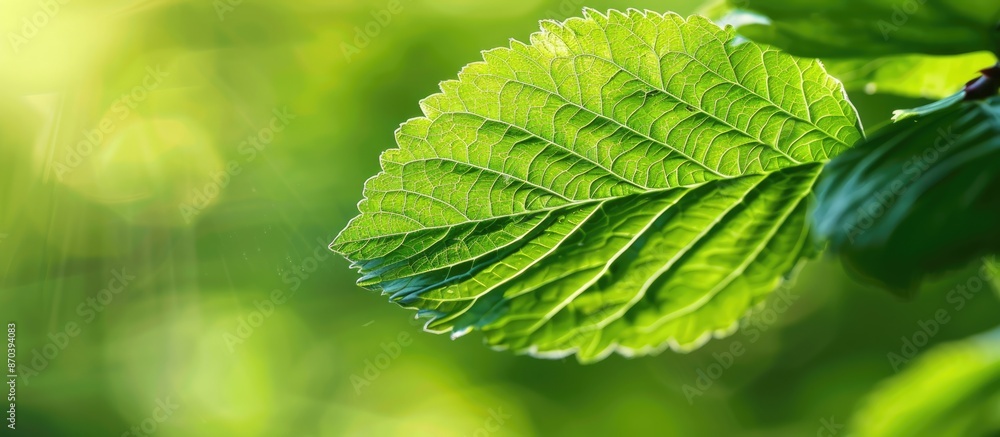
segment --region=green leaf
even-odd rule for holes
[[[755,41],[773,45],[799,56],[822,58],[853,58],[918,53],[937,55],[956,55],[979,51],[1000,52],[1000,32],[996,31],[1000,18],[1000,2],[993,0],[754,0],[730,0],[732,7],[743,7],[767,17],[766,22],[748,24],[739,28],[740,33]]]
[[[937,112],[949,110],[957,106],[962,104],[966,97],[966,91],[961,91],[948,97],[917,108],[901,109],[893,111],[892,121],[896,122],[923,117]]]
[[[977,77],[979,70],[997,64],[996,56],[988,52],[978,52],[964,55],[946,56],[907,55],[881,57],[872,59],[842,59],[824,60],[824,64],[829,73],[842,81],[848,90],[863,90],[870,94],[891,94],[909,97],[919,97],[937,100],[950,96],[959,91],[966,82]]]
[[[1000,263],[997,262],[995,255],[992,258],[984,260],[984,267],[990,272],[1000,272]],[[990,284],[998,297],[1000,297],[1000,273],[990,278]]]
[[[843,82],[848,91],[864,91],[870,94],[876,93],[933,99],[941,99],[954,94],[968,81],[978,76],[979,70],[996,64],[996,55],[987,51],[945,56],[937,56],[913,54],[874,56],[865,51],[852,48],[853,52],[826,56],[821,59],[828,72]],[[750,26],[769,27],[773,25],[771,20],[764,16],[746,10],[734,9],[723,0],[705,10],[721,25],[731,25],[742,31],[754,33]],[[750,4],[747,0],[737,0],[736,5]]]
[[[817,188],[818,206],[814,214],[817,234],[830,239],[830,248],[840,254],[846,265],[863,277],[905,295],[911,294],[923,276],[960,267],[983,255],[1000,252],[1000,130],[1000,96],[984,101],[966,102],[922,116],[915,121],[901,121],[882,128],[856,148],[832,161],[824,171],[823,179]]]
[[[731,45],[735,32],[702,19],[635,11],[600,13],[588,9],[583,19],[542,23],[542,31],[531,36],[531,42],[484,52],[485,61],[470,65],[421,105],[426,116],[408,121],[397,131],[398,148],[382,154],[382,172],[367,182],[360,212],[330,246],[362,271],[361,286],[391,294],[393,300],[430,318],[426,330],[458,336],[479,329],[493,347],[545,357],[561,357],[575,352],[581,361],[597,360],[616,350],[627,355],[647,354],[667,347],[685,351],[736,328],[738,320],[770,293],[808,250],[807,200],[822,163],[860,139],[857,116],[839,84],[815,61],[802,60],[753,44]]]
[[[870,396],[852,420],[851,427],[855,437],[912,436],[995,436],[1000,430],[1000,330],[977,337],[936,347],[917,359],[902,373],[889,380]]]

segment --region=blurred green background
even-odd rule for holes
[[[834,260],[810,262],[789,294],[800,297],[778,317],[758,322],[759,337],[742,332],[687,355],[672,353],[632,360],[616,356],[586,367],[572,360],[548,361],[491,351],[474,334],[456,341],[422,332],[411,314],[354,285],[356,274],[324,247],[355,213],[365,179],[378,171],[378,154],[394,145],[393,131],[401,122],[420,114],[417,102],[485,50],[529,37],[540,19],[578,15],[583,5],[599,9],[633,7],[690,14],[699,1],[460,0],[211,1],[153,0],[54,1],[18,0],[0,3],[0,84],[0,313],[3,323],[17,323],[18,364],[17,433],[22,435],[305,436],[533,436],[624,435],[795,436],[836,435],[868,392],[896,371],[886,357],[940,308],[953,316],[930,341],[933,345],[993,328],[999,306],[994,295],[982,292],[960,311],[945,300],[947,290],[975,273],[971,269],[933,283],[913,302],[900,302],[885,292],[857,287]],[[869,128],[888,118],[892,109],[922,102],[891,97],[852,95]],[[747,350],[696,396],[687,391],[737,341]],[[374,37],[356,40],[357,29],[367,26]]]

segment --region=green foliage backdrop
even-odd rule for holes
[[[995,265],[965,267],[935,279],[910,301],[855,284],[836,260],[820,258],[764,301],[762,296],[739,296],[761,304],[759,313],[727,331],[730,336],[688,353],[668,353],[631,360],[616,355],[586,367],[571,359],[544,360],[486,348],[478,331],[456,340],[421,332],[422,322],[355,284],[358,275],[326,247],[358,212],[355,206],[367,178],[381,171],[379,155],[395,146],[394,130],[403,122],[422,115],[437,117],[453,103],[446,96],[418,105],[464,66],[482,59],[481,49],[508,46],[510,37],[527,42],[541,19],[582,16],[582,6],[694,13],[701,2],[534,0],[365,0],[276,2],[107,0],[63,3],[20,0],[0,4],[0,81],[0,317],[17,332],[17,428],[22,435],[127,435],[142,432],[165,436],[414,436],[707,435],[764,436],[845,435],[848,422],[873,436],[902,429],[880,421],[886,414],[925,419],[959,417],[945,432],[969,433],[996,428],[995,391],[974,389],[996,377],[995,337],[968,337],[994,328],[999,304],[980,278]],[[920,92],[898,92],[886,70],[848,58],[824,59],[831,72],[851,72],[847,92],[868,127],[888,121],[894,109],[916,107],[947,94],[949,85],[923,81],[922,71],[938,71],[939,59],[879,50],[880,63],[912,71]],[[811,62],[774,59],[826,83]],[[778,265],[761,280],[775,285],[790,266]],[[761,196],[760,209],[788,204],[778,196]],[[624,216],[641,208],[616,205],[607,211]],[[972,410],[956,400],[959,395],[982,401]],[[738,177],[743,169],[714,166],[714,170]],[[674,194],[666,190],[657,200],[665,210]],[[587,338],[571,334],[555,341],[583,342]],[[952,368],[950,356],[975,365]],[[429,122],[417,118],[405,126],[414,130]],[[817,154],[802,152],[801,162],[818,160]],[[942,45],[936,55],[962,53]],[[771,160],[776,174],[789,163]],[[784,194],[803,194],[794,182]],[[580,307],[604,316],[600,305]],[[974,35],[972,51],[985,48]],[[844,141],[858,136],[845,127]],[[912,358],[929,351],[926,363]],[[901,400],[928,399],[918,406]]]

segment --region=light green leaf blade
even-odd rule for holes
[[[443,92],[421,102],[425,117],[407,121],[396,134],[399,147],[382,154],[383,172],[367,182],[360,212],[330,246],[361,271],[360,285],[392,295],[392,299],[430,318],[426,330],[458,336],[472,330],[481,330],[492,347],[545,357],[561,357],[575,352],[581,361],[595,361],[617,350],[625,355],[646,354],[668,347],[685,351],[728,332],[775,288],[810,248],[806,221],[807,199],[823,163],[860,139],[859,121],[841,86],[817,62],[798,59],[755,44],[730,45],[736,34],[702,18],[634,11],[599,13],[588,9],[583,19],[542,23],[542,31],[531,36],[531,42],[484,52],[485,61],[465,67],[457,80],[442,83]]]
[[[904,295],[912,294],[923,277],[964,266],[982,256],[1000,252],[1000,158],[1000,100],[1000,96],[983,101],[960,102],[909,120],[900,121],[883,127],[854,149],[836,158],[825,168],[823,180],[817,187],[818,205],[814,214],[816,233],[829,240],[831,250],[839,254],[849,268],[864,278]]]
[[[730,0],[731,6],[750,10],[767,17],[767,22],[748,24],[739,28],[740,33],[755,41],[773,45],[798,56],[822,58],[853,58],[918,53],[937,55],[956,55],[979,51],[1000,52],[1000,33],[997,28],[1000,17],[1000,3],[995,0],[786,0]]]
[[[881,57],[873,59],[842,59],[824,60],[824,64],[829,73],[843,82],[847,90],[863,90],[871,94],[890,94],[908,97],[920,97],[935,100],[950,96],[961,90],[965,83],[979,76],[978,72],[982,69],[996,64],[996,56],[988,52],[979,52],[962,55],[948,56],[907,55]]]
[[[884,383],[870,396],[852,420],[851,429],[855,437],[879,437],[888,436],[909,437],[932,436],[993,436],[1000,432],[1000,330],[970,339],[938,346],[911,362],[903,372]]]
[[[910,108],[894,110],[892,120],[894,122],[900,122],[905,120],[918,119],[938,112],[950,110],[960,105],[962,105],[966,98],[966,93],[964,90],[945,98],[916,108]]]

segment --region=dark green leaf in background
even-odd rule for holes
[[[396,134],[399,147],[382,155],[383,172],[367,182],[360,213],[330,246],[353,262],[363,275],[358,284],[391,295],[393,300],[430,318],[426,329],[455,336],[481,329],[491,346],[549,358],[576,353],[581,361],[597,360],[616,350],[628,355],[653,353],[668,346],[684,351],[732,331],[743,316],[775,289],[809,249],[806,202],[823,163],[859,140],[859,121],[840,84],[826,74],[818,62],[798,59],[754,44],[733,44],[734,29],[721,29],[704,18],[630,11],[592,12],[564,23],[546,22],[530,43],[484,52],[485,62],[470,65],[421,105],[426,117],[407,121]]]
[[[817,233],[830,239],[831,249],[840,254],[847,265],[863,277],[906,294],[910,293],[922,277],[964,265],[982,255],[997,252],[1000,246],[1000,174],[997,169],[1000,158],[1000,96],[986,101],[966,102],[918,118],[892,124],[878,131],[855,149],[833,160],[824,171],[824,178],[817,188],[819,205],[814,215]]]
[[[996,31],[1000,18],[1000,2],[991,0],[728,0],[732,7],[752,11],[766,17],[766,21],[739,26],[740,33],[755,41],[773,45],[797,56],[824,58],[855,58],[918,53],[938,55],[956,55],[979,51],[1000,52],[1000,32]]]

